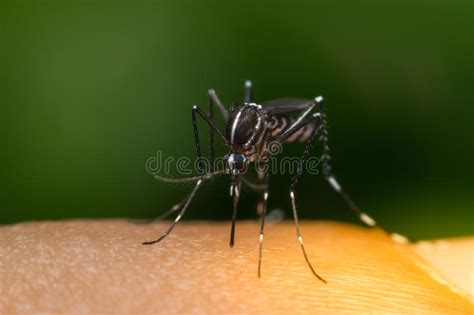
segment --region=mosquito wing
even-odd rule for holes
[[[307,99],[289,98],[280,98],[282,99],[277,99],[262,103],[262,105],[265,111],[272,115],[279,114],[295,112],[303,111],[313,102]]]

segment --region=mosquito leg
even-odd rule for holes
[[[227,110],[217,95],[215,91],[216,90],[210,89],[208,92],[209,103],[214,105],[218,107],[223,118],[226,120],[228,119],[229,114]]]
[[[186,211],[190,203],[194,197],[197,191],[200,187],[202,184],[204,180],[203,179],[199,179],[196,184],[194,188],[186,199],[186,200],[178,215],[175,219],[174,221],[164,234],[157,239],[152,241],[148,241],[141,243],[144,245],[151,245],[157,243],[158,243],[164,239],[165,237],[169,235],[176,225],[180,220]]]
[[[331,159],[329,151],[328,140],[327,121],[323,103],[321,103],[319,109],[321,117],[321,122],[318,128],[320,133],[319,140],[322,145],[322,154],[321,158],[322,162],[322,172],[324,177],[330,185],[337,193],[341,195],[349,207],[359,218],[362,221],[369,226],[373,227],[377,224],[371,217],[361,211],[360,210],[347,193],[343,190],[341,185],[337,181],[332,173],[332,168],[330,164],[330,159]]]
[[[376,221],[358,207],[347,192],[346,193],[340,184],[336,179],[335,176],[332,172],[330,161],[331,157],[330,156],[328,142],[328,136],[326,116],[324,109],[324,105],[321,101],[319,105],[319,113],[321,118],[321,122],[318,127],[319,139],[317,139],[321,142],[322,148],[322,154],[321,158],[322,164],[322,172],[325,179],[336,192],[341,196],[348,206],[357,216],[365,224],[370,227],[375,227],[377,226],[383,230],[392,237],[395,241],[402,243],[408,242],[407,238],[397,233],[390,232],[377,225]]]
[[[315,276],[324,283],[328,283],[321,276],[317,274],[312,265],[308,257],[305,249],[303,240],[301,232],[299,226],[297,209],[296,205],[295,190],[296,185],[302,173],[304,164],[307,157],[309,153],[310,145],[317,133],[317,128],[312,133],[310,137],[307,141],[304,151],[299,161],[298,166],[296,172],[292,177],[290,189],[290,196],[295,226],[297,237],[306,262],[313,274]],[[315,119],[319,118],[319,116],[316,116]]]
[[[295,132],[302,127],[302,124],[306,125],[307,123],[311,122],[312,118],[308,119],[306,118],[311,112],[317,106],[322,102],[322,97],[316,97],[313,102],[311,102],[309,106],[302,112],[301,113],[292,124],[293,125],[290,126],[278,137],[278,141],[281,143]],[[314,114],[313,117],[315,117]]]
[[[244,103],[249,103],[253,101],[253,94],[252,83],[250,80],[246,80],[245,83],[245,90],[244,99]]]
[[[261,183],[263,180],[263,187],[264,188],[259,191],[259,199],[256,210],[258,218],[259,217],[261,217],[264,210],[264,206],[265,200],[264,199],[265,192],[267,187],[265,182],[266,178],[266,173],[265,166],[262,164],[258,163],[256,170],[258,175],[258,179]]]
[[[214,139],[214,135],[213,131],[209,125],[208,131],[209,137],[209,170],[211,173],[214,169],[215,154]],[[208,115],[211,120],[215,119],[214,118],[214,112],[213,114],[214,105],[212,97],[208,93]]]
[[[176,204],[171,208],[167,211],[159,216],[155,218],[142,220],[135,220],[131,221],[134,223],[141,224],[146,224],[155,222],[163,220],[169,216],[170,215],[176,212],[181,209],[182,205],[183,205],[187,198]]]
[[[193,106],[192,111],[192,119],[194,134],[194,138],[196,154],[196,157],[199,161],[202,157],[201,150],[199,139],[199,134],[198,129],[197,118],[196,114],[200,116],[208,125],[211,130],[219,135],[220,138],[227,144],[227,139],[218,128],[213,120],[209,115],[205,113],[197,106]],[[202,184],[204,180],[208,179],[218,173],[212,173],[210,172],[206,175],[202,176],[198,178],[195,186],[190,195],[186,198],[182,207],[181,206],[183,202],[176,205],[166,213],[164,214],[165,216],[177,211],[181,208],[180,212],[173,223],[165,233],[161,237],[156,240],[142,243],[145,245],[149,245],[154,244],[159,242],[167,236],[174,228],[177,223],[181,218],[184,214],[189,204],[193,198],[196,192]],[[169,179],[159,176],[154,176],[158,179],[170,182],[175,182],[186,181],[194,178],[180,179]],[[203,175],[204,173],[201,163],[199,165],[198,174]]]
[[[258,277],[262,276],[261,275],[261,265],[263,250],[264,231],[265,219],[266,214],[268,206],[269,188],[269,183],[271,166],[269,161],[267,167],[265,174],[265,186],[263,196],[263,204],[261,215],[260,233],[259,236],[259,247],[258,270]]]
[[[231,228],[230,237],[230,241],[229,243],[230,247],[234,247],[235,233],[235,227],[236,223],[237,211],[240,194],[241,186],[241,182],[239,177],[235,176],[234,178],[233,176],[230,192],[233,197],[233,210]]]
[[[194,137],[196,156],[197,160],[201,160],[202,156],[199,138],[199,134],[197,120],[197,114],[208,124],[209,128],[219,136],[224,143],[227,143],[227,140],[223,133],[221,132],[213,120],[204,112],[197,106],[193,106],[192,111],[192,120],[194,133]],[[197,163],[199,168],[198,171],[201,176],[204,172],[204,171],[201,163]]]
[[[179,203],[175,204],[174,206],[164,213],[152,221],[158,221],[162,220],[166,218],[170,215],[176,212],[181,209],[186,200],[186,198]]]
[[[214,106],[218,107],[223,118],[227,120],[229,115],[228,112],[214,90],[210,89],[208,92],[208,102],[209,110],[208,115],[211,120],[215,119],[214,118]],[[215,152],[214,139],[214,135],[210,126],[209,127],[209,153],[210,171],[214,171]]]
[[[197,106],[193,106],[192,113],[192,120],[194,132],[194,141],[195,143],[196,157],[199,161],[202,157],[200,145],[198,127],[196,114],[202,117],[209,127],[210,155],[210,168],[208,173],[202,177],[202,176],[177,179],[162,177],[164,176],[155,175],[155,178],[161,181],[171,183],[176,183],[189,181],[193,181],[195,180],[199,182],[203,179],[207,179],[215,175],[220,172],[213,173],[213,166],[214,144],[213,132],[217,133],[222,140],[226,143],[227,141],[225,137],[215,124],[212,118],[213,113],[210,106],[210,113],[209,115],[205,113]],[[149,222],[160,220],[177,211],[181,208],[182,204],[188,199],[185,199],[171,208],[171,209],[163,214],[159,217],[155,219],[148,221]],[[198,164],[198,173],[201,175],[205,174],[202,168],[202,164]]]

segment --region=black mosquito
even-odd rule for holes
[[[303,166],[309,155],[311,145],[315,139],[320,143],[322,149],[321,162],[323,176],[332,188],[342,197],[349,207],[358,217],[362,222],[371,227],[376,227],[376,221],[360,210],[336,179],[331,170],[326,117],[323,102],[323,97],[319,96],[312,100],[302,99],[279,99],[259,104],[254,103],[252,95],[252,85],[251,81],[246,81],[244,101],[241,105],[228,112],[214,90],[208,90],[209,106],[207,114],[199,106],[192,106],[192,120],[194,131],[195,150],[197,159],[202,159],[197,120],[198,115],[206,122],[209,128],[209,161],[215,161],[214,135],[218,136],[230,151],[224,158],[225,170],[215,171],[211,168],[206,171],[199,169],[199,176],[187,178],[173,179],[155,176],[157,179],[167,182],[195,182],[195,186],[187,197],[164,214],[160,218],[179,211],[174,221],[164,234],[156,240],[144,242],[143,245],[151,245],[160,242],[171,232],[182,217],[199,188],[210,179],[216,175],[226,173],[231,176],[231,182],[230,193],[233,198],[233,209],[230,236],[230,247],[234,245],[235,226],[237,214],[237,209],[242,183],[261,193],[260,226],[258,268],[259,278],[261,273],[261,267],[265,218],[269,193],[269,182],[272,168],[267,165],[272,161],[268,157],[270,151],[269,143],[277,143],[304,142],[305,146],[295,172],[291,176],[291,183],[289,189],[289,194],[297,237],[305,260],[313,274],[321,281],[326,282],[315,270],[308,258],[299,225],[295,189],[299,179],[302,174]],[[268,167],[259,167],[261,184],[257,185],[247,180],[244,175],[250,163],[260,163]],[[214,107],[218,108],[226,124],[225,132],[221,131],[215,122],[213,116]],[[394,240],[405,241],[403,236],[392,233]]]

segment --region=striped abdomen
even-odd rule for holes
[[[280,135],[290,127],[295,120],[295,118],[291,116],[273,116],[269,125],[269,129],[271,130],[271,136],[276,137]],[[316,127],[312,124],[308,124],[303,127],[297,130],[289,137],[284,142],[293,142],[298,141],[302,142],[308,140]]]

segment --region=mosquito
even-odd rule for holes
[[[231,177],[230,194],[233,199],[233,208],[230,235],[230,247],[234,246],[236,220],[238,205],[242,183],[261,193],[260,226],[257,276],[261,277],[261,271],[264,235],[265,218],[268,204],[271,169],[268,164],[272,162],[268,157],[271,143],[280,143],[303,142],[305,145],[295,172],[291,176],[291,183],[289,189],[289,195],[297,238],[306,263],[314,276],[326,284],[325,279],[318,274],[308,258],[299,224],[295,190],[305,162],[309,156],[312,143],[318,141],[322,148],[321,163],[323,176],[335,192],[339,194],[349,207],[365,225],[372,227],[377,227],[376,221],[358,207],[336,179],[330,164],[330,150],[328,144],[328,131],[323,97],[319,96],[311,100],[307,99],[288,98],[278,99],[258,104],[253,101],[253,91],[251,81],[246,81],[243,104],[228,111],[214,90],[210,88],[208,95],[209,105],[207,113],[197,106],[192,106],[192,119],[196,156],[197,160],[202,158],[198,124],[198,116],[209,126],[209,161],[215,161],[215,134],[230,151],[224,156],[224,169],[220,171],[215,171],[211,168],[206,172],[199,170],[199,176],[175,179],[155,176],[158,180],[175,183],[184,182],[194,182],[194,188],[185,198],[160,217],[163,218],[173,213],[179,212],[165,233],[155,240],[143,242],[143,245],[151,245],[160,242],[169,235],[183,216],[197,192],[205,183],[218,174],[229,174]],[[261,184],[257,185],[247,180],[244,175],[250,163],[259,163],[265,167],[259,167]],[[221,131],[214,119],[214,110],[216,106],[226,123],[225,132]],[[403,242],[408,241],[402,236],[395,233],[388,233],[396,240]]]

